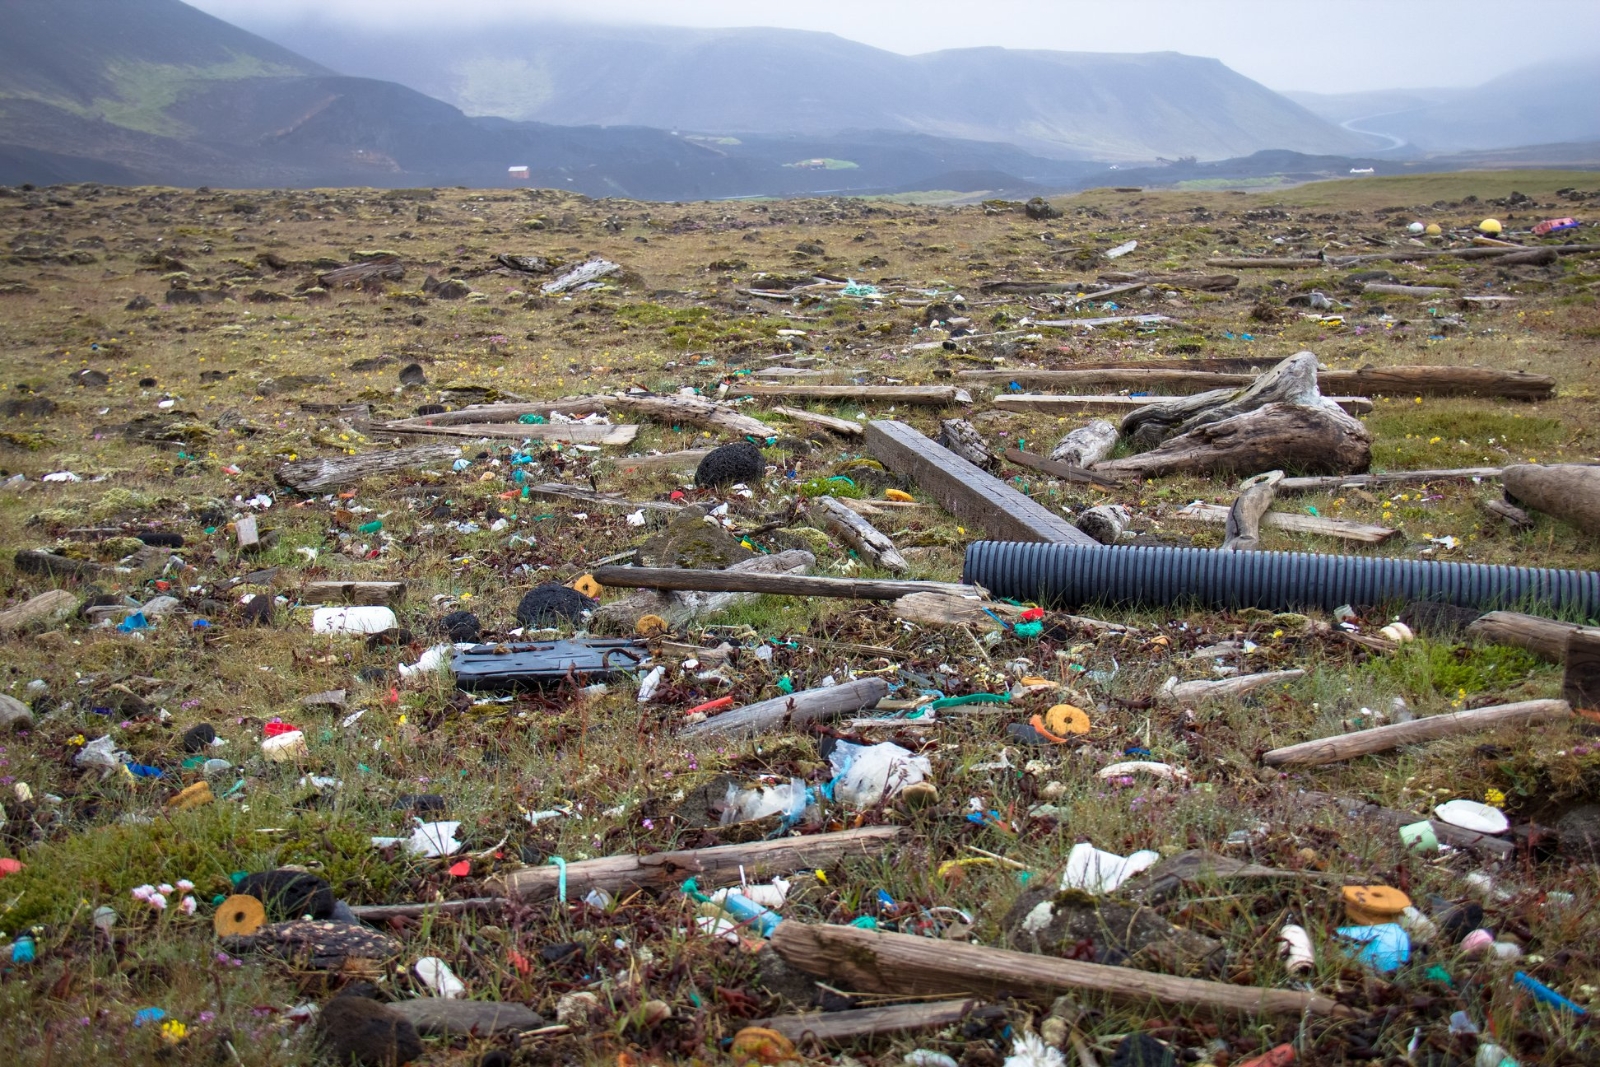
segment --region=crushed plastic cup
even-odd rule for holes
[[[1285,924],[1280,931],[1279,940],[1279,954],[1283,958],[1286,969],[1291,975],[1302,976],[1314,971],[1316,963],[1315,953],[1309,933],[1301,926],[1294,924]]]
[[[1077,889],[1097,894],[1111,893],[1130,878],[1154,865],[1160,858],[1159,853],[1149,850],[1142,850],[1125,857],[1100,850],[1088,843],[1080,842],[1070,850],[1060,884],[1062,890]]]
[[[893,797],[910,785],[922,782],[931,774],[931,765],[926,757],[916,755],[897,745],[887,742],[866,746],[840,741],[828,755],[834,774],[834,796],[837,801],[853,809],[867,808]]]
[[[322,634],[366,634],[381,633],[397,627],[398,621],[393,611],[388,607],[366,605],[362,606],[316,608],[313,612],[312,632]]]
[[[1436,806],[1433,811],[1436,818],[1453,826],[1487,835],[1501,834],[1509,830],[1509,822],[1503,812],[1491,805],[1464,799],[1457,799]]]
[[[262,743],[261,748],[263,753],[269,760],[277,762],[294,760],[309,753],[304,733],[299,730],[291,730],[266,738]]]
[[[460,999],[466,994],[466,987],[442,959],[432,956],[420,958],[412,968],[420,980],[437,996],[442,999]]]
[[[791,822],[799,822],[806,809],[815,801],[809,796],[804,780],[793,778],[788,782],[771,785],[759,785],[742,789],[730,783],[725,798],[720,822],[723,826],[764,818],[774,814],[782,814]]]
[[[1393,973],[1410,959],[1410,938],[1404,928],[1394,922],[1367,926],[1349,926],[1337,928],[1337,934],[1355,944],[1346,948],[1356,961],[1381,974]],[[1360,949],[1354,949],[1354,945],[1359,945]]]
[[[1430,820],[1423,820],[1399,827],[1399,835],[1404,845],[1410,850],[1426,852],[1431,852],[1439,850],[1439,842]]]
[[[93,767],[116,768],[131,758],[127,752],[117,749],[115,742],[109,734],[86,743],[74,757],[74,765],[81,767]]]

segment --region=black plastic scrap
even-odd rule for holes
[[[463,690],[502,692],[555,685],[569,678],[578,684],[593,684],[636,670],[649,662],[649,651],[645,644],[635,639],[585,638],[544,642],[480,644],[454,654],[452,665],[457,687]]]

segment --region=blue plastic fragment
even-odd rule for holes
[[[166,1012],[158,1007],[149,1007],[137,1011],[133,1018],[134,1027],[141,1027],[147,1024],[158,1023],[166,1017]]]
[[[1517,971],[1514,975],[1514,983],[1531,993],[1540,1002],[1581,1015],[1587,1015],[1588,1011],[1522,971]]]
[[[1380,973],[1387,974],[1397,970],[1410,959],[1410,939],[1404,928],[1393,922],[1368,926],[1339,927],[1337,933],[1348,940],[1362,944],[1360,950],[1353,953],[1355,960]]]
[[[148,630],[150,626],[148,621],[142,612],[134,612],[125,618],[123,622],[119,623],[116,628],[117,632],[126,633]]]

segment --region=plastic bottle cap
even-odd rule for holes
[[[1375,926],[1390,922],[1412,904],[1409,897],[1397,889],[1381,885],[1343,886],[1342,895],[1348,917],[1353,922],[1368,926]]]
[[[264,906],[261,901],[251,895],[237,894],[227,898],[218,908],[214,916],[214,929],[218,937],[247,936],[254,934],[266,921]]]

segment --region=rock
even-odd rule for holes
[[[585,614],[598,607],[598,602],[566,586],[554,582],[538,585],[524,595],[516,610],[516,618],[525,626],[543,626],[562,621],[578,624],[583,623]]]
[[[434,298],[441,300],[460,300],[472,295],[473,290],[465,283],[458,279],[450,279],[438,284],[430,291],[424,285],[424,291]]]
[[[689,507],[675,515],[665,528],[646,541],[636,554],[639,564],[645,566],[699,569],[721,569],[754,557],[755,553],[741,545],[739,541],[720,526],[707,522],[704,510],[698,507]]]
[[[815,977],[807,974],[790,965],[772,949],[764,949],[757,954],[758,971],[757,984],[768,993],[780,996],[801,1011],[810,1007],[816,1002],[817,990]]]
[[[142,294],[138,294],[131,299],[125,304],[125,310],[130,311],[142,311],[150,309],[153,305],[149,298]]]
[[[110,380],[108,375],[96,369],[90,368],[72,374],[70,381],[82,387],[90,387],[99,388],[108,385]]]
[[[258,949],[306,967],[327,970],[342,970],[357,974],[399,956],[403,946],[398,940],[366,927],[330,921],[297,920],[270,924],[250,936],[223,938],[223,945],[235,950]]]
[[[1131,1033],[1124,1037],[1113,1054],[1112,1067],[1176,1067],[1175,1055],[1168,1047],[1149,1035],[1141,1033]]]
[[[279,921],[299,919],[309,915],[312,919],[327,919],[332,915],[335,899],[330,884],[323,879],[305,872],[281,869],[250,874],[238,883],[235,892],[261,900],[271,921]]]
[[[184,733],[182,739],[183,750],[188,753],[198,753],[208,748],[217,737],[215,729],[210,723],[202,723],[190,728]]]
[[[1579,862],[1588,863],[1600,862],[1600,805],[1590,804],[1573,808],[1562,815],[1555,825],[1562,853]]]
[[[467,642],[477,642],[481,636],[481,624],[477,616],[467,611],[456,611],[447,615],[441,620],[440,627],[452,642],[460,643]]]
[[[1005,917],[1006,947],[1021,950],[1082,959],[1082,946],[1087,946],[1094,962],[1188,976],[1212,974],[1223,965],[1225,949],[1221,942],[1174,926],[1152,908],[1100,900],[1078,891],[1054,892],[1041,888],[1022,893]]]
[[[717,447],[701,459],[695,474],[695,484],[702,489],[740,483],[758,483],[764,475],[766,464],[759,448],[747,440]]]
[[[319,1012],[316,1024],[317,1044],[328,1061],[341,1067],[353,1063],[366,1067],[398,1067],[422,1056],[424,1048],[416,1029],[405,1016],[376,1001],[355,995],[341,995],[333,998]]]
[[[34,717],[31,709],[20,701],[8,695],[0,694],[0,733],[15,730],[31,729],[34,724]]]
[[[405,386],[420,386],[426,384],[426,376],[420,364],[413,362],[402,368],[399,373],[399,382]]]
[[[410,1022],[421,1035],[471,1035],[484,1036],[509,1031],[518,1032],[540,1028],[544,1025],[543,1017],[520,1003],[431,998],[419,998],[396,1002],[389,1008]]]
[[[1120,505],[1100,505],[1087,509],[1078,519],[1076,524],[1079,529],[1102,544],[1115,545],[1131,521],[1131,516],[1127,509]]]
[[[602,1010],[599,998],[596,994],[586,991],[564,994],[557,1002],[557,1023],[580,1032],[586,1029]]]
[[[1041,197],[1034,197],[1025,203],[1024,211],[1028,219],[1043,220],[1059,217],[1060,213]]]

